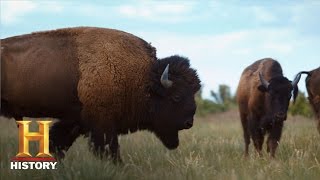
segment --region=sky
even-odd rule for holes
[[[285,76],[292,80],[299,71],[315,69],[320,66],[320,1],[315,0],[297,1],[276,0],[262,1],[231,0],[225,1],[189,1],[185,0],[177,1],[153,1],[141,0],[133,1],[129,0],[115,1],[94,0],[90,1],[84,0],[46,1],[0,0],[1,13],[0,36],[2,38],[34,32],[68,27],[85,26],[103,27],[117,29],[131,33],[151,43],[157,50],[157,57],[161,58],[173,55],[181,55],[189,58],[192,66],[197,70],[203,85],[204,97],[210,97],[210,90],[217,91],[220,84],[225,84],[230,86],[233,93],[236,91],[237,85],[243,69],[257,60],[268,57],[275,59],[281,64]],[[304,75],[299,84],[300,89],[305,92]]]

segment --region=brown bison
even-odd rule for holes
[[[308,75],[306,79],[306,86],[308,94],[308,98],[311,105],[313,109],[318,122],[317,127],[319,134],[320,132],[320,67],[309,72],[303,71],[297,74],[297,78],[300,78],[301,74],[306,74]]]
[[[200,81],[195,70],[190,68],[189,59],[178,56],[173,56],[162,59],[157,59],[155,49],[145,41],[131,34],[111,29],[87,27],[80,27],[41,32],[1,39],[1,114],[5,116],[20,119],[24,117],[51,117],[61,120],[54,124],[50,131],[51,148],[58,157],[62,157],[75,140],[81,134],[89,134],[92,148],[97,155],[107,155],[109,151],[114,160],[120,160],[118,139],[118,135],[139,130],[148,130],[154,133],[168,149],[175,149],[179,145],[178,130],[191,128],[193,124],[193,119],[196,109],[194,96],[200,87]]]
[[[244,134],[245,146],[245,155],[247,156],[251,136],[256,150],[261,155],[262,146],[264,141],[264,137],[267,133],[269,134],[267,142],[267,150],[273,158],[281,136],[283,124],[287,117],[287,113],[289,102],[293,92],[294,100],[296,97],[298,89],[297,84],[299,80],[296,79],[292,82],[283,76],[282,69],[278,62],[270,58],[266,58],[257,61],[245,69],[242,74],[237,91],[237,101],[239,106],[240,116]]]

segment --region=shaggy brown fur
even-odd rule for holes
[[[112,157],[120,160],[117,135],[123,133],[133,132],[139,129],[146,129],[155,133],[168,148],[172,149],[178,147],[178,131],[192,125],[195,110],[194,93],[200,89],[200,82],[195,71],[191,68],[188,60],[182,57],[174,56],[161,60],[157,60],[155,49],[143,40],[130,34],[120,31],[102,28],[80,27],[55,30],[8,38],[2,40],[2,44],[1,91],[1,114],[19,119],[24,116],[33,117],[48,117],[59,118],[60,122],[56,123],[50,131],[51,147],[56,148],[58,155],[63,156],[63,150],[67,150],[79,135],[90,133],[91,140],[94,150],[101,155],[106,151],[104,146],[109,145]],[[163,71],[170,63],[169,76],[174,85],[167,89],[161,85],[160,78]]]
[[[268,153],[270,150],[271,156],[274,156],[278,143],[280,139],[284,120],[285,120],[289,102],[293,88],[297,91],[296,87],[292,87],[291,81],[284,77],[283,76],[280,64],[276,61],[270,58],[266,58],[258,61],[247,67],[243,72],[237,90],[237,101],[239,105],[240,116],[244,132],[245,148],[245,154],[248,155],[248,149],[250,142],[250,137],[252,138],[255,147],[259,154],[261,153],[263,143],[265,134],[268,132],[269,136],[267,141]],[[265,80],[271,84],[267,87],[263,86],[261,81],[259,78],[259,73],[261,73]]]
[[[35,117],[52,116],[59,117],[67,112],[74,111],[68,107],[72,107],[76,110],[80,104],[77,97],[77,82],[79,78],[78,64],[76,56],[76,51],[74,41],[72,36],[65,32],[64,34],[58,33],[52,33],[52,35],[39,33],[28,35],[14,37],[1,40],[1,47],[3,48],[1,56],[1,95],[2,113],[8,113],[16,119],[20,119],[24,116]]]
[[[320,67],[309,72],[303,71],[297,74],[297,77],[300,78],[300,75],[298,74],[308,74],[307,78],[306,79],[306,86],[308,94],[308,98],[312,108],[313,108],[314,112],[318,122],[317,127],[319,134],[320,132]]]

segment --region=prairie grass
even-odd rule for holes
[[[244,179],[320,179],[320,136],[316,130],[315,124],[314,120],[297,117],[290,117],[285,123],[283,134],[275,159],[271,159],[265,151],[265,145],[264,150],[263,157],[259,157],[254,151],[252,143],[250,146],[250,155],[247,159],[243,157],[243,152],[244,146],[241,125],[236,111],[228,112],[196,119],[194,127],[189,130],[183,131],[179,134],[180,138],[180,146],[175,150],[171,151],[166,149],[154,135],[145,131],[131,134],[120,137],[121,155],[124,163],[120,165],[115,165],[110,161],[106,159],[101,160],[93,155],[88,149],[87,139],[83,137],[79,137],[67,153],[66,158],[58,163],[58,169],[54,170],[10,170],[10,159],[16,155],[18,148],[18,138],[17,128],[14,121],[3,118],[0,118],[0,180],[11,179],[123,179],[229,179],[233,180]],[[32,144],[32,152],[36,153],[36,145]]]

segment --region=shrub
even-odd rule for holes
[[[295,103],[291,103],[291,104],[289,108],[289,113],[294,116],[297,115],[299,115],[310,118],[311,117],[313,116],[313,113],[308,100],[305,95],[305,94],[299,91],[297,98]]]
[[[219,87],[218,94],[213,91],[211,91],[211,95],[214,100],[206,99],[205,100],[202,96],[202,89],[197,93],[195,98],[196,100],[197,106],[197,110],[196,115],[199,116],[206,116],[206,115],[215,113],[222,112],[229,110],[230,108],[235,106],[235,98],[231,95],[230,88],[229,86],[225,85],[220,85]]]

